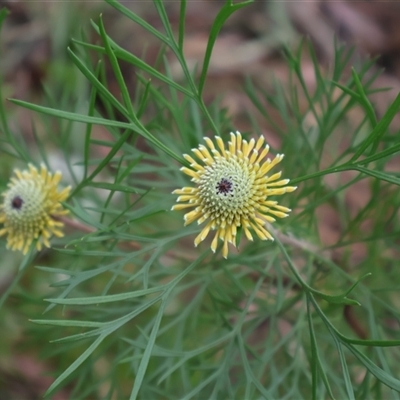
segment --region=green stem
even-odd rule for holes
[[[344,164],[342,165],[333,167],[320,171],[315,172],[301,177],[290,180],[290,184],[296,184],[301,182],[304,181],[318,177],[326,175],[333,173],[335,173],[353,169],[351,164]]]

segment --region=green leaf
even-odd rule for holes
[[[86,186],[104,189],[107,190],[120,192],[127,193],[133,193],[138,194],[136,193],[142,192],[141,191],[129,186],[112,183],[102,182],[95,182],[88,180]]]
[[[379,160],[394,154],[398,153],[400,150],[400,143],[392,146],[386,149],[376,153],[370,156],[356,162],[355,165],[360,166],[358,165],[363,165],[368,164],[373,161]]]
[[[365,278],[370,275],[369,273],[360,278],[357,282],[352,285],[344,294],[336,295],[328,295],[321,292],[315,289],[310,286],[304,281],[299,273],[296,268],[283,245],[277,238],[275,235],[273,235],[275,240],[286,260],[292,272],[295,276],[297,280],[306,292],[314,294],[318,296],[331,303],[338,304],[357,305],[361,304],[355,300],[347,298],[347,295],[357,286],[359,282]]]
[[[177,90],[183,94],[191,98],[195,98],[195,95],[184,87],[175,82],[146,63],[138,57],[132,54],[118,46],[114,44],[115,48],[115,55],[119,58],[136,66],[139,70],[143,70],[149,74],[162,82],[166,83],[168,86],[173,88]]]
[[[340,362],[342,367],[344,382],[345,380],[345,385],[348,397],[347,398],[351,400],[355,400],[353,387],[352,386],[351,379],[349,373],[345,356],[340,342],[334,334],[332,336],[336,345],[337,350],[339,355]]]
[[[330,303],[334,304],[355,305],[359,306],[361,305],[358,301],[351,299],[347,297],[361,281],[368,277],[372,275],[371,273],[367,273],[356,281],[345,293],[338,295],[328,295],[321,292],[313,289],[312,292],[313,294],[317,295]]]
[[[152,330],[144,352],[141,359],[132,390],[130,397],[130,400],[135,400],[139,393],[150,359],[157,336],[166,305],[167,305],[167,295],[163,299],[154,322]]]
[[[372,360],[362,353],[352,345],[344,342],[343,344],[352,352],[377,379],[389,387],[399,392],[400,392],[400,380],[393,377],[376,365]]]
[[[144,130],[133,122],[127,123],[105,119],[97,117],[93,117],[76,113],[68,112],[50,108],[15,99],[10,99],[11,102],[22,107],[38,112],[60,118],[78,122],[121,128],[126,128],[132,131],[130,132],[125,132],[128,137],[131,132],[137,132],[183,165],[188,165],[187,161],[170,150],[170,149],[148,132]],[[126,140],[125,137],[120,144],[122,145]]]
[[[400,109],[400,92],[396,98],[388,109],[385,114],[370,134],[359,147],[358,149],[349,162],[355,162],[365,151],[371,144],[372,146],[370,154],[371,156],[375,153],[382,136],[387,130],[391,122]]]
[[[92,124],[87,124],[85,134],[84,150],[83,155],[84,174],[84,179],[87,179],[89,161],[90,147],[92,127]],[[97,90],[95,86],[93,86],[91,91],[88,110],[88,115],[93,117],[95,110],[95,104],[97,96]],[[95,74],[96,77],[100,75],[101,64],[100,61],[96,67]]]
[[[101,335],[72,363],[60,376],[59,376],[47,390],[44,395],[46,397],[56,389],[60,384],[63,381],[72,373],[90,356],[106,337],[105,335]]]
[[[129,123],[105,119],[103,118],[90,116],[76,113],[64,111],[43,106],[38,105],[20,100],[14,99],[10,99],[8,100],[17,105],[31,110],[37,112],[48,115],[67,120],[79,122],[113,127],[120,128],[131,129],[133,130],[137,128],[133,123]]]
[[[128,89],[125,83],[124,77],[122,75],[117,59],[111,46],[102,21],[102,16],[100,16],[100,20],[99,27],[100,35],[104,43],[105,51],[111,64],[118,86],[123,98],[124,106],[127,111],[129,116],[135,123],[139,125],[137,118],[133,109],[132,103]]]
[[[315,309],[325,324],[329,329],[331,333],[335,335],[342,343],[349,344],[353,344],[365,346],[389,347],[400,346],[400,340],[393,340],[389,341],[379,340],[365,340],[355,339],[349,338],[342,334],[334,327],[320,307],[311,293],[308,294]]]
[[[359,77],[354,68],[352,68],[352,75],[353,79],[358,91],[359,96],[358,99],[360,103],[363,107],[368,117],[373,128],[375,128],[377,124],[377,122],[375,112],[372,105],[366,95],[362,84]]]
[[[82,73],[88,80],[103,98],[114,107],[123,115],[128,119],[128,112],[124,106],[119,102],[98,78],[72,50],[69,47],[67,50],[69,55],[74,63]]]
[[[32,320],[30,319],[29,321],[39,325],[59,326],[62,327],[71,327],[98,328],[104,325],[104,323],[102,322],[85,321],[69,320],[44,320],[36,319]]]
[[[400,185],[400,178],[397,177],[391,174],[383,172],[362,167],[357,165],[352,168],[353,169],[373,177],[396,185]]]
[[[249,364],[249,363],[243,341],[242,337],[238,334],[236,337],[238,344],[240,354],[247,380],[253,384],[258,390],[264,399],[274,399],[271,395],[255,376]]]
[[[198,93],[200,97],[203,91],[205,82],[212,53],[213,48],[215,44],[217,37],[222,27],[228,18],[236,11],[253,2],[253,0],[250,0],[235,4],[233,4],[233,0],[226,0],[224,5],[217,15],[210,30],[207,46],[205,54],[198,87]]]
[[[354,99],[358,101],[360,101],[360,95],[355,92],[348,87],[341,84],[337,82],[333,81],[332,80],[332,84],[336,86],[342,90],[344,92]]]
[[[121,13],[142,27],[147,31],[153,35],[162,42],[169,46],[170,40],[162,34],[151,25],[141,18],[136,14],[115,0],[104,0],[109,4]]]
[[[105,225],[100,223],[82,207],[80,203],[75,199],[73,201],[73,205],[72,205],[65,203],[64,206],[67,209],[74,215],[83,222],[89,226],[95,227],[97,229],[101,230],[105,230],[106,226]]]
[[[309,330],[310,334],[311,354],[311,363],[310,363],[312,378],[312,400],[318,400],[317,393],[318,376],[318,372],[320,373],[324,384],[330,398],[334,400],[335,399],[330,386],[327,376],[323,367],[321,361],[319,354],[312,318],[310,303],[310,299],[307,295],[307,313]]]
[[[185,31],[185,22],[186,6],[187,0],[181,0],[180,5],[179,22],[179,26],[178,45],[180,50],[183,51],[183,46]]]
[[[168,18],[163,2],[163,0],[153,0],[153,2],[156,8],[158,14],[160,18],[170,43],[175,43],[175,41],[171,25]]]
[[[166,286],[160,286],[158,287],[130,292],[112,295],[91,297],[73,298],[63,299],[65,298],[45,299],[43,300],[55,304],[64,305],[92,305],[122,301],[128,300],[130,299],[148,295],[154,293],[166,290]]]
[[[189,97],[195,98],[195,95],[190,91],[185,88],[172,80],[154,68],[138,57],[124,49],[108,37],[108,40],[112,47],[116,57],[133,65],[137,67],[139,71],[144,71],[162,82],[166,83],[169,86],[174,88]],[[106,52],[104,47],[83,42],[78,40],[74,40],[74,43],[78,44],[86,48],[94,50],[100,53],[106,54]],[[99,30],[98,26],[94,22],[93,25],[98,32]]]

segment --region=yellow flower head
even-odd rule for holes
[[[176,201],[184,203],[173,205],[172,210],[178,210],[195,207],[195,209],[184,216],[185,226],[197,220],[198,224],[208,221],[194,242],[196,246],[207,237],[210,230],[217,230],[211,245],[212,252],[216,252],[218,237],[224,242],[222,255],[226,258],[228,254],[228,243],[236,244],[237,227],[242,227],[248,239],[253,240],[250,228],[262,240],[274,239],[265,227],[266,222],[274,222],[276,217],[282,218],[288,216],[289,208],[278,205],[277,201],[269,200],[270,196],[275,196],[294,191],[297,187],[287,186],[289,179],[280,180],[281,172],[268,176],[269,171],[284,158],[279,153],[273,160],[266,158],[270,146],[264,145],[264,137],[260,136],[257,142],[253,139],[248,142],[242,138],[240,132],[231,133],[231,139],[226,149],[221,137],[215,136],[217,148],[211,139],[204,138],[208,147],[201,145],[192,151],[203,164],[199,164],[196,160],[186,154],[182,155],[190,164],[191,168],[181,167],[182,172],[190,176],[197,187],[185,187],[172,193],[180,195]]]
[[[14,250],[19,250],[26,254],[32,242],[37,239],[36,247],[39,251],[43,245],[50,248],[49,238],[53,235],[60,237],[64,235],[61,230],[64,224],[56,219],[58,217],[66,214],[69,210],[64,210],[60,202],[65,200],[68,196],[70,191],[70,186],[60,191],[57,188],[62,176],[59,171],[54,174],[50,173],[44,165],[41,165],[40,172],[33,165],[29,164],[29,170],[20,171],[15,169],[15,177],[12,177],[8,186],[9,189],[2,194],[4,200],[2,205],[0,205],[0,221],[4,226],[0,231],[0,236],[7,235],[7,248]]]

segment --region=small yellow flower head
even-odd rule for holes
[[[216,251],[218,238],[224,242],[222,255],[227,258],[228,253],[228,242],[236,246],[237,227],[242,227],[248,239],[253,240],[250,230],[254,231],[261,240],[274,240],[265,227],[266,222],[274,222],[276,217],[282,218],[288,216],[289,208],[278,205],[277,201],[269,200],[270,196],[281,195],[288,192],[293,192],[297,187],[287,186],[289,179],[280,180],[281,172],[268,176],[269,171],[283,159],[283,155],[277,155],[273,160],[266,158],[270,147],[264,144],[263,135],[256,142],[253,138],[248,142],[242,139],[240,132],[231,133],[231,139],[226,149],[221,137],[215,136],[216,146],[210,138],[204,138],[208,147],[201,145],[192,151],[203,164],[199,164],[196,160],[186,154],[182,155],[190,164],[191,168],[181,167],[182,172],[190,176],[197,187],[185,187],[172,193],[180,195],[176,201],[184,203],[173,205],[172,210],[178,210],[195,207],[195,209],[184,216],[185,226],[197,220],[198,224],[208,221],[194,242],[195,246],[205,239],[211,230],[217,230],[211,245],[212,252]]]
[[[56,218],[66,214],[69,210],[64,210],[60,202],[65,200],[68,196],[70,191],[70,186],[60,191],[57,188],[62,176],[59,171],[54,174],[50,173],[44,165],[41,165],[40,172],[33,165],[29,164],[29,170],[20,171],[15,169],[15,177],[12,177],[8,186],[9,189],[2,194],[4,200],[2,205],[0,205],[0,221],[4,226],[0,231],[0,236],[7,235],[7,248],[14,250],[19,250],[26,254],[32,242],[37,238],[36,248],[41,251],[42,245],[50,248],[49,238],[53,235],[60,237],[64,236],[61,229],[65,225]]]

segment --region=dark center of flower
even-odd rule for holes
[[[11,204],[13,209],[20,210],[24,202],[22,198],[18,196],[15,196],[12,200]]]
[[[233,186],[231,181],[227,179],[223,178],[218,183],[216,186],[217,194],[224,194],[225,196],[230,192],[232,191],[232,186]]]

